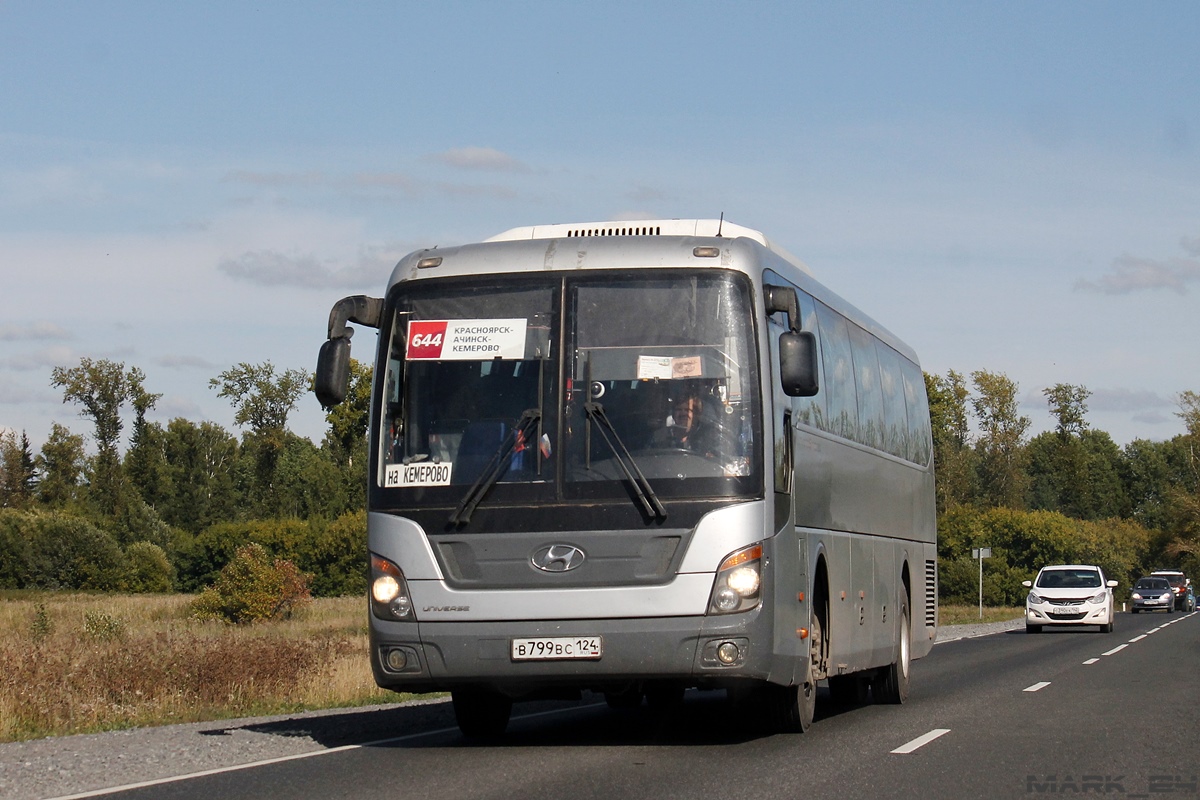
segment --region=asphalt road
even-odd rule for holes
[[[648,711],[614,712],[595,699],[575,704],[517,705],[506,738],[495,744],[472,744],[459,735],[448,704],[390,709],[363,715],[260,724],[257,732],[312,737],[325,747],[302,757],[122,790],[106,797],[214,799],[381,798],[621,798],[625,800],[710,797],[797,798],[978,798],[1076,796],[1200,798],[1200,616],[1178,614],[1119,614],[1115,633],[1064,630],[1028,635],[1022,630],[937,644],[930,656],[913,663],[912,694],[904,706],[835,707],[822,691],[813,728],[806,734],[762,735],[746,729],[729,710],[722,693],[691,693],[676,714],[659,718]]]

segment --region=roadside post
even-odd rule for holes
[[[992,557],[991,547],[985,548],[973,548],[971,556],[979,561],[979,617],[982,621],[983,594],[982,577],[982,569],[983,559]]]

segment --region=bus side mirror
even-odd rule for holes
[[[349,337],[337,337],[326,341],[320,348],[314,380],[314,391],[323,409],[329,409],[344,401],[347,393],[351,345]]]
[[[346,323],[353,322],[379,329],[382,319],[383,299],[360,295],[342,298],[331,309],[328,325],[328,339],[320,348],[314,380],[314,392],[323,408],[329,409],[344,401],[348,390],[350,353],[353,331]]]
[[[788,331],[780,334],[779,343],[780,379],[785,395],[792,397],[812,397],[819,391],[816,344],[815,335],[810,331]]]

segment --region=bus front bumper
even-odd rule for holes
[[[489,687],[517,697],[543,692],[590,689],[600,691],[648,681],[673,681],[689,686],[716,688],[743,679],[768,679],[788,684],[791,675],[772,674],[773,661],[769,621],[761,609],[730,616],[641,619],[599,619],[532,622],[467,622],[397,623],[371,619],[372,668],[379,687],[406,692],[445,691],[460,687]],[[568,646],[565,650],[581,657],[527,652],[522,659],[513,644],[527,641],[599,644],[600,656]]]

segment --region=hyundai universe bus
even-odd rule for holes
[[[664,220],[519,227],[480,243],[414,252],[396,265],[382,298],[351,296],[335,304],[317,366],[316,392],[326,408],[345,399],[353,323],[379,330],[369,431],[370,658],[378,685],[401,692],[448,691],[464,735],[495,735],[505,730],[514,700],[601,692],[613,706],[671,703],[687,688],[725,689],[778,729],[804,731],[812,722],[818,682],[827,681],[833,696],[899,703],[907,697],[910,661],[929,652],[937,625],[935,500],[929,416],[922,371],[911,348],[820,284],[807,268],[756,231],[719,220]]]

